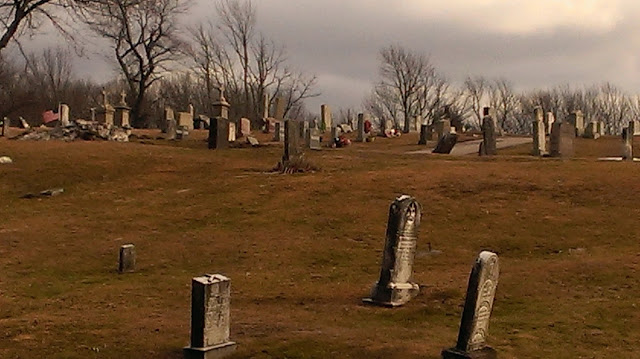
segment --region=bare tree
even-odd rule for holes
[[[179,37],[178,24],[178,16],[187,10],[184,1],[180,0],[97,0],[86,12],[86,21],[98,35],[111,41],[115,56],[121,72],[129,88],[130,96],[133,100],[132,107],[132,115],[134,127],[147,124],[142,111],[146,91],[157,81],[162,78],[162,74],[168,70],[168,66],[182,54],[181,49],[182,43]]]
[[[480,76],[474,77],[467,77],[464,83],[467,99],[468,97],[468,102],[472,110],[475,121],[475,127],[480,127],[482,122],[482,103],[486,95],[488,87],[488,81],[484,77]]]

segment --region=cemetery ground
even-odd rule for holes
[[[0,139],[0,155],[9,155],[15,163],[0,166],[0,358],[182,358],[182,348],[189,342],[191,278],[206,273],[221,273],[231,278],[231,339],[239,343],[235,358],[440,358],[441,349],[455,345],[469,272],[478,253],[486,248],[499,254],[501,271],[488,342],[504,358],[640,358],[640,256],[638,219],[640,215],[640,163],[598,162],[597,157],[620,156],[621,139],[609,136],[596,140],[576,139],[576,158],[569,160],[530,157],[531,144],[501,150],[493,157],[405,154],[420,149],[417,134],[306,154],[321,170],[315,173],[283,175],[270,172],[282,155],[282,145],[214,151],[207,150],[206,131],[194,131],[188,140],[180,142],[145,140],[123,144],[108,142],[23,142]],[[378,277],[390,202],[401,193],[412,195],[424,206],[413,279],[422,286],[422,293],[403,307],[392,309],[365,306],[361,303]],[[129,242],[137,246],[137,269],[135,273],[117,274],[118,247]],[[55,197],[22,199],[21,195],[60,186],[65,192]]]

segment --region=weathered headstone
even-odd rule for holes
[[[25,129],[29,129],[30,127],[29,123],[21,116],[19,116],[20,126],[20,128]]]
[[[275,122],[275,126],[274,135],[273,141],[279,142],[283,142],[285,137],[285,129],[284,122],[282,121],[277,121],[279,122]]]
[[[576,137],[581,137],[583,136],[585,131],[584,124],[584,116],[582,112],[583,111],[578,110],[573,112],[569,115],[569,117],[568,122],[572,124],[575,128],[576,132]]]
[[[230,279],[220,274],[215,274],[192,278],[191,311],[191,325],[190,346],[184,348],[184,359],[205,359],[222,358],[232,353],[236,348],[236,343],[230,340]]]
[[[128,244],[121,246],[119,253],[119,263],[118,272],[120,273],[131,272],[135,271],[136,263],[136,255],[135,246],[132,244]]]
[[[221,117],[229,120],[229,112],[231,105],[229,104],[224,96],[224,89],[222,86],[219,90],[219,97],[217,101],[212,104],[213,112],[213,117]]]
[[[568,158],[573,156],[574,152],[575,126],[568,122],[556,122],[553,124],[550,141],[550,157],[559,157]]]
[[[421,145],[427,145],[428,135],[429,134],[428,132],[429,126],[425,124],[422,124],[420,127],[420,138],[418,144]]]
[[[59,108],[59,112],[60,124],[62,127],[66,127],[70,125],[70,110],[68,105],[64,104],[60,104]]]
[[[115,110],[113,106],[109,104],[107,92],[103,90],[102,93],[102,106],[98,110],[96,114],[96,121],[105,125],[110,126],[114,124],[114,118]]]
[[[495,253],[484,251],[480,254],[473,267],[469,280],[466,298],[456,347],[444,350],[442,354],[443,359],[493,359],[497,357],[496,351],[487,345],[486,341],[488,336],[489,324],[499,277],[499,264],[498,257]]]
[[[177,132],[178,128],[177,123],[175,119],[169,119],[171,120],[167,120],[167,127],[166,132],[167,134],[166,138],[170,140],[175,140],[177,137]]]
[[[189,112],[177,112],[177,119],[176,119],[178,127],[183,127],[187,129],[188,130],[193,130],[194,126],[193,115]]]
[[[247,118],[241,118],[240,121],[241,125],[241,129],[240,132],[242,136],[247,136],[251,134],[251,123],[249,119]]]
[[[225,118],[221,117],[211,118],[209,128],[208,147],[210,149],[225,149],[229,147],[229,142],[228,138],[229,134],[229,120]]]
[[[231,142],[235,142],[236,140],[236,131],[237,131],[236,127],[236,123],[232,121],[229,121],[229,126],[228,141]]]
[[[321,128],[326,129],[331,129],[332,127],[332,114],[329,105],[323,104],[321,106],[321,119],[323,127]]]
[[[485,108],[486,115],[483,117],[482,124],[483,141],[480,146],[479,155],[482,156],[492,156],[497,154],[496,135],[496,122],[494,118],[489,115],[489,108]]]
[[[534,120],[532,124],[533,130],[533,156],[544,156],[546,153],[546,139],[544,119],[544,114],[542,108],[539,106],[534,109]]]
[[[365,121],[367,121],[369,116],[366,114],[360,113],[359,115],[358,113],[357,133],[357,137],[356,141],[359,142],[366,142],[367,136],[365,132]]]
[[[445,118],[446,119],[441,119],[435,122],[435,131],[437,135],[437,139],[438,141],[443,138],[446,134],[450,133],[451,124],[450,120]]]
[[[285,99],[282,97],[277,97],[275,101],[275,112],[274,116],[276,120],[284,120],[285,112],[285,105],[286,107]]]
[[[300,132],[301,122],[293,120],[286,120],[284,123],[285,132],[284,137],[284,152],[282,160],[282,163],[285,164],[289,162],[296,162],[302,158],[304,153],[302,149],[302,140],[300,137]]]
[[[397,198],[390,206],[385,243],[379,280],[373,287],[369,298],[362,299],[366,303],[390,307],[401,306],[409,301],[419,293],[419,285],[413,282],[413,266],[417,245],[417,234],[421,219],[421,206],[415,199],[406,195]]]
[[[432,153],[443,154],[450,154],[454,147],[457,142],[458,137],[457,133],[453,132],[449,132],[440,138],[437,144]]]
[[[318,128],[313,128],[308,131],[309,135],[309,148],[313,150],[321,150],[321,132]],[[337,127],[333,127],[332,130],[336,128]]]
[[[125,127],[130,127],[130,112],[131,108],[127,106],[126,99],[126,92],[122,90],[121,97],[121,101],[119,105],[115,108],[114,121],[114,126]]]
[[[591,121],[586,127],[585,132],[583,137],[590,139],[597,139],[600,137],[600,133],[598,131],[598,122],[596,121]]]
[[[270,116],[270,111],[269,113],[270,107],[270,97],[268,93],[265,93],[263,96],[262,111],[262,118],[264,119],[268,119]]]
[[[623,143],[623,159],[629,161],[633,161],[634,157],[633,139],[635,131],[635,121],[630,121],[628,127],[624,128],[622,133]]]
[[[2,121],[2,136],[6,137],[7,135],[8,137],[8,133],[10,125],[10,120],[8,117],[4,117]]]
[[[597,121],[598,127],[597,125],[597,130],[600,136],[604,136],[605,134],[605,125],[604,121]]]
[[[164,118],[162,128],[162,132],[166,133],[168,131],[169,127],[171,121],[175,121],[175,116],[174,112],[172,108],[168,106],[167,105],[164,109]]]
[[[547,112],[545,119],[545,133],[548,135],[550,135],[553,127],[553,125],[556,121],[555,122],[555,117],[553,113],[554,112]]]

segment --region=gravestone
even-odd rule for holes
[[[533,156],[544,156],[546,153],[546,140],[544,120],[544,116],[542,108],[538,106],[534,110],[534,120],[532,124],[533,130]]]
[[[114,124],[114,120],[115,108],[109,104],[107,92],[103,90],[102,93],[102,106],[98,110],[96,114],[96,121],[105,125],[110,126]]]
[[[60,124],[62,127],[66,127],[70,125],[70,110],[68,105],[64,104],[60,104],[59,108],[59,112]]]
[[[452,150],[457,142],[458,136],[456,132],[450,132],[441,137],[438,142],[432,153],[443,154],[450,154]]]
[[[284,141],[285,133],[284,122],[282,121],[277,121],[279,122],[275,122],[275,126],[274,135],[273,141],[279,142],[283,142]]]
[[[555,122],[555,117],[553,113],[554,112],[547,112],[545,119],[545,133],[548,135],[550,135],[553,127],[553,125]]]
[[[450,133],[451,125],[451,123],[449,119],[441,119],[435,122],[435,131],[437,135],[437,139],[438,141],[443,138],[446,134]]]
[[[418,144],[421,145],[427,145],[427,141],[429,133],[428,134],[429,126],[425,124],[422,124],[420,127],[420,138]]]
[[[230,279],[220,274],[215,274],[192,278],[191,311],[191,323],[190,346],[183,349],[184,359],[206,359],[221,358],[230,354],[236,349],[236,343],[230,340]]]
[[[136,261],[136,255],[135,246],[132,244],[128,244],[121,246],[119,253],[119,263],[118,272],[121,273],[131,272],[135,271]]]
[[[550,157],[557,157],[568,158],[573,156],[574,152],[575,126],[568,122],[556,122],[553,124],[550,142]]]
[[[597,139],[600,137],[600,133],[598,131],[598,122],[596,121],[591,121],[586,127],[583,137],[590,139]]]
[[[225,149],[229,147],[229,143],[228,139],[229,133],[229,120],[225,118],[221,117],[211,118],[209,128],[208,147],[210,149]]]
[[[308,147],[313,150],[321,150],[321,132],[318,128],[313,128],[308,131],[309,135],[309,139],[310,139]],[[336,127],[333,127],[332,130],[333,131]]]
[[[397,198],[390,206],[384,249],[379,280],[373,287],[369,298],[362,299],[365,303],[389,307],[401,306],[409,301],[419,293],[419,285],[412,281],[413,273],[413,266],[417,244],[417,235],[421,219],[421,205],[412,197],[404,195]]]
[[[497,358],[497,352],[486,344],[488,334],[490,317],[492,310],[499,277],[499,266],[498,257],[495,253],[484,251],[480,254],[473,267],[469,280],[466,298],[456,347],[444,350],[442,354],[443,359],[492,359]]]
[[[122,90],[121,95],[121,100],[119,105],[115,108],[114,121],[114,126],[125,127],[130,127],[130,112],[131,108],[127,106],[126,99],[126,92]]]
[[[322,129],[331,129],[332,127],[332,114],[329,105],[323,104],[321,106],[321,117]]]
[[[284,120],[285,112],[285,99],[282,97],[277,97],[275,101],[275,113],[274,115],[276,120]]]
[[[605,125],[604,121],[597,121],[597,131],[601,137],[605,135]]]
[[[630,121],[628,127],[624,128],[622,133],[623,143],[623,159],[629,161],[633,161],[634,155],[633,143],[633,139],[635,131],[635,121]]]
[[[241,127],[240,132],[242,136],[249,136],[251,133],[251,124],[249,119],[247,118],[241,118],[240,121]]]
[[[584,116],[582,112],[583,111],[578,110],[573,112],[569,115],[569,117],[568,122],[572,124],[575,128],[576,132],[576,137],[581,137],[583,136],[585,131],[584,124]]]
[[[231,142],[235,142],[236,140],[236,123],[232,121],[229,121],[229,126],[228,141]]]
[[[19,116],[20,126],[20,128],[25,129],[30,129],[30,126],[28,122],[21,116]]]
[[[480,156],[492,156],[497,154],[496,137],[496,123],[494,119],[489,114],[489,108],[485,108],[486,114],[483,119],[482,124],[483,141],[480,146],[479,153]]]
[[[172,108],[167,106],[164,110],[163,132],[166,133],[169,128],[170,121],[174,121],[175,117],[174,112]]]
[[[213,113],[213,117],[221,117],[229,120],[229,112],[231,105],[229,104],[224,96],[224,87],[219,87],[219,97],[217,101],[212,104]]]
[[[270,108],[270,98],[268,93],[265,93],[263,96],[262,111],[262,118],[264,119],[268,119],[270,116],[269,112]]]
[[[177,137],[177,129],[178,131],[177,123],[175,119],[171,119],[167,121],[167,127],[166,131],[167,135],[166,138],[169,140],[175,140]]]
[[[177,112],[177,117],[176,121],[179,128],[181,127],[185,128],[190,131],[194,129],[194,120],[193,115],[189,112]]]
[[[367,136],[365,132],[365,121],[369,120],[369,115],[367,114],[360,113],[359,115],[358,113],[357,133],[357,137],[356,141],[359,142],[366,142],[367,138]]]
[[[10,125],[10,120],[8,117],[4,117],[2,121],[2,133],[1,135],[5,137],[8,136],[8,133]]]

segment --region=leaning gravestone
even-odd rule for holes
[[[575,127],[571,123],[565,122],[555,122],[552,129],[550,143],[550,153],[551,157],[559,157],[568,158],[573,156],[574,152]]]
[[[539,106],[534,109],[534,120],[532,125],[533,129],[533,156],[544,156],[546,153],[546,140],[544,120],[544,116],[542,108]]]
[[[492,310],[499,277],[499,267],[498,256],[494,253],[487,251],[482,251],[478,257],[470,275],[465,303],[456,347],[444,350],[442,354],[443,359],[493,359],[498,357],[495,350],[487,345],[486,341],[488,334],[490,317]]]
[[[118,272],[121,273],[131,272],[135,271],[136,261],[136,255],[135,246],[132,244],[128,244],[121,246],[119,253],[119,263]]]
[[[373,287],[369,298],[362,299],[364,303],[390,307],[400,306],[408,302],[419,293],[419,285],[412,281],[413,271],[412,271],[417,245],[417,235],[421,218],[421,206],[415,199],[406,195],[397,198],[390,206],[388,222],[380,276],[379,280]]]
[[[229,120],[225,118],[221,117],[217,117],[210,119],[209,133],[208,142],[208,149],[225,149],[229,147],[229,143],[228,139],[229,133]]]
[[[480,156],[492,156],[497,154],[496,135],[496,124],[494,118],[489,115],[490,112],[488,107],[484,109],[485,113],[482,123],[483,142],[481,143],[479,153]]]
[[[191,325],[190,346],[183,349],[184,359],[206,359],[221,358],[230,354],[236,349],[236,343],[230,340],[230,279],[222,275],[216,274],[192,278],[191,317]]]
[[[456,132],[450,132],[441,137],[438,142],[432,153],[443,154],[450,154],[452,150],[457,142],[458,136]]]

